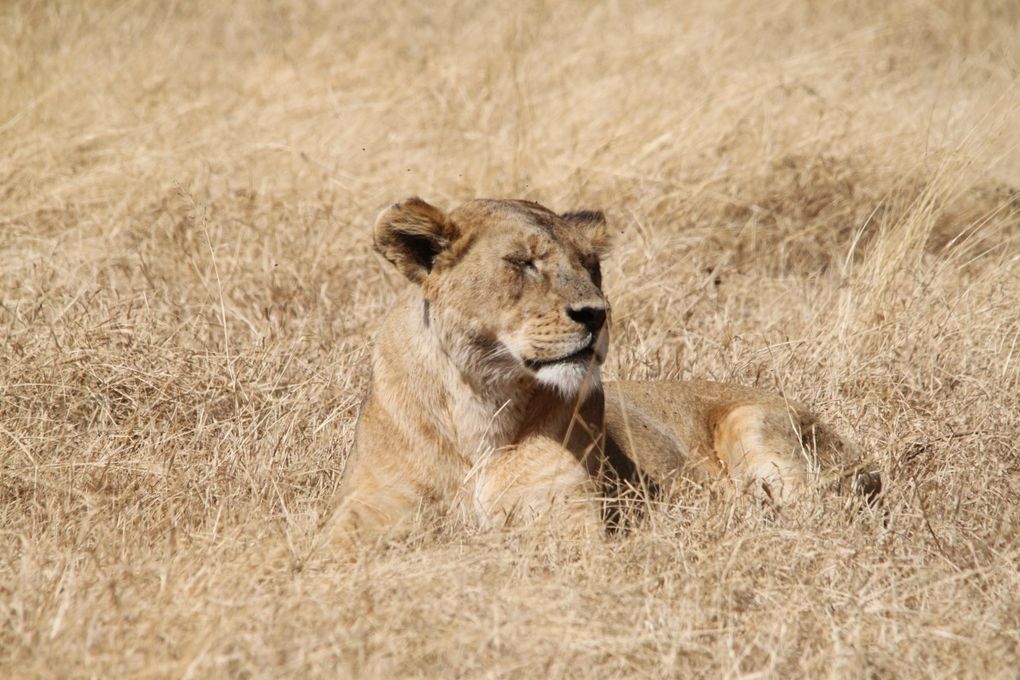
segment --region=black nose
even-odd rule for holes
[[[580,306],[578,307],[569,307],[566,312],[572,320],[585,326],[592,335],[597,335],[604,325],[606,318],[606,310],[604,306]]]

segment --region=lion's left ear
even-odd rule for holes
[[[596,254],[601,257],[607,253],[611,245],[607,222],[603,212],[595,210],[584,210],[562,214],[561,218],[576,225],[584,231]]]

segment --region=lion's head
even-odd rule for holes
[[[605,217],[599,211],[557,214],[536,203],[516,200],[472,200],[448,214],[415,197],[389,207],[379,216],[375,229],[375,248],[423,292],[423,316],[446,353],[466,377],[490,383],[535,380],[568,396],[577,396],[585,385],[597,383],[608,345],[607,302],[601,289],[600,260],[608,245]]]

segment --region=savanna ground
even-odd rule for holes
[[[663,676],[1016,677],[1020,648],[1020,9],[1016,2],[937,2],[435,3],[22,2],[0,8],[0,676]],[[527,197],[558,209],[605,208],[617,233],[615,253],[603,268],[615,315],[609,377],[708,377],[761,385],[810,402],[877,459],[887,483],[884,512],[854,512],[822,493],[780,513],[695,490],[681,503],[653,507],[645,528],[601,543],[559,541],[531,533],[483,533],[449,525],[365,550],[350,563],[312,549],[341,474],[367,372],[371,332],[404,282],[370,250],[370,226],[381,207],[414,193],[447,208],[475,196]]]

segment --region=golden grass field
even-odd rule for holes
[[[0,677],[152,677],[1017,677],[1020,659],[1020,8],[1016,2],[895,1],[434,3],[227,2],[8,2],[0,14]],[[651,511],[645,526],[605,541],[573,542],[526,531],[488,533],[442,525],[344,559],[313,549],[339,481],[368,374],[372,332],[405,281],[370,249],[371,224],[382,207],[414,193],[447,209],[476,196],[530,198],[556,209],[603,208],[616,232],[616,249],[603,268],[615,319],[607,376],[633,378],[705,377],[759,385],[810,403],[877,460],[886,481],[885,511],[850,511],[840,498],[818,494],[778,513],[705,491]]]

